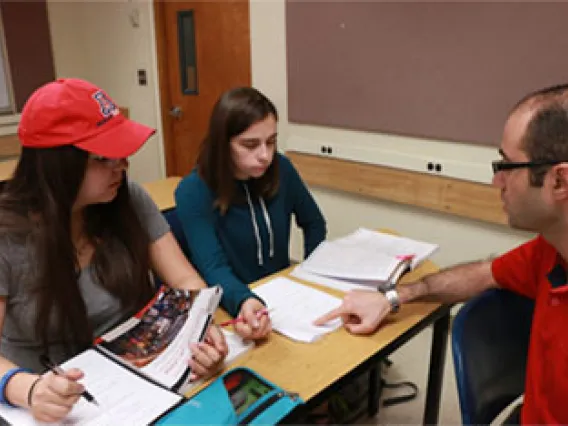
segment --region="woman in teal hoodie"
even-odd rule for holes
[[[249,289],[248,284],[290,266],[289,249],[291,219],[293,214],[304,235],[304,255],[308,256],[326,236],[325,221],[316,203],[295,169],[288,159],[277,152],[277,111],[270,100],[254,88],[237,88],[224,93],[215,105],[196,168],[180,182],[175,194],[178,214],[187,239],[192,263],[198,270],[208,285],[220,284],[224,291],[222,306],[233,316],[240,316],[245,320],[234,327],[243,338],[258,339],[266,336],[271,330],[269,318],[258,313],[266,306]]]

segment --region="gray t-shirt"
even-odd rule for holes
[[[15,242],[5,237],[0,243],[0,296],[6,297],[6,310],[0,345],[0,354],[20,366],[39,372],[44,371],[37,357],[43,352],[43,347],[35,335],[35,320],[37,312],[37,302],[31,290],[35,285],[35,271],[34,248],[27,244]],[[99,285],[93,272],[89,266],[82,270],[78,282],[82,296],[85,301],[89,320],[96,336],[123,319],[119,300]],[[130,196],[135,209],[152,242],[157,240],[169,231],[169,226],[150,196],[137,184],[129,182]],[[48,338],[50,342],[49,354],[57,364],[64,361],[66,357],[64,346],[53,338],[54,330],[48,330]]]

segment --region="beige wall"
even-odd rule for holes
[[[77,77],[89,80],[105,89],[119,106],[129,107],[131,118],[155,128],[160,126],[158,115],[157,73],[152,4],[150,1],[140,1],[74,0],[70,1],[48,0],[48,8],[56,73],[58,77]],[[130,173],[133,179],[142,182],[155,180],[165,176],[161,134],[159,130],[131,160]],[[137,69],[147,69],[148,85],[140,87],[137,83]],[[139,25],[133,26],[132,19],[137,20]]]
[[[104,87],[119,104],[130,107],[132,118],[153,126],[159,125],[158,113],[157,78],[152,8],[148,1],[88,1],[67,3],[56,0],[50,0],[49,9],[57,72],[59,76],[73,75],[90,79]],[[375,162],[408,167],[411,156],[420,153],[421,158],[443,158],[450,175],[453,170],[467,170],[471,180],[486,181],[490,179],[488,162],[496,156],[494,149],[390,136],[373,133],[346,131],[321,127],[289,124],[287,118],[284,0],[251,0],[250,18],[251,26],[253,84],[268,95],[276,104],[280,113],[280,149],[292,148],[312,152],[323,142],[334,145],[335,150],[347,157],[362,154]],[[373,201],[350,195],[320,189],[311,188],[328,221],[329,235],[334,238],[361,226],[391,228],[411,237],[438,243],[442,248],[434,257],[441,266],[502,252],[527,239],[529,235],[497,226],[384,202]],[[132,160],[131,175],[138,181],[149,181],[163,176],[163,158],[161,137],[160,133]],[[136,85],[136,71],[139,67],[148,69],[149,84],[146,88]],[[293,257],[301,257],[301,238],[296,230],[292,243]],[[131,15],[139,13],[140,26],[134,29],[130,21]]]
[[[285,15],[284,0],[251,1],[251,26],[253,77],[253,84],[276,102],[281,115],[279,132],[281,148],[315,152],[322,142],[333,145],[335,152],[340,151],[346,157],[360,155],[372,157],[373,162],[380,163],[386,158],[385,164],[397,164],[399,160],[407,166],[409,157],[419,152],[423,158],[443,158],[450,169],[467,168],[472,180],[486,182],[490,180],[489,161],[496,158],[496,151],[492,149],[409,138],[388,136],[374,133],[346,131],[322,127],[290,124],[287,119],[287,95],[285,36]],[[380,202],[355,196],[317,188],[311,189],[328,222],[329,236],[333,238],[343,235],[361,226],[373,228],[391,228],[411,237],[441,244],[441,248],[434,258],[439,264],[444,266],[471,259],[484,258],[491,254],[501,253],[530,238],[529,234],[514,231],[502,226],[491,225],[387,202]],[[298,259],[302,254],[302,236],[296,231],[292,243],[292,255]]]

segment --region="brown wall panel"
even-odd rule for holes
[[[21,111],[22,107],[31,93],[40,86],[55,78],[51,42],[46,4],[46,0],[36,0],[32,1],[0,1],[0,7],[10,67],[11,77],[17,111]]]
[[[568,81],[568,2],[448,2],[308,1],[286,0],[288,89],[289,119],[293,122],[490,145],[498,143],[504,121],[512,105],[524,94],[542,87]]]

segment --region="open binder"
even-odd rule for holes
[[[79,368],[86,374],[81,382],[98,402],[99,407],[80,398],[63,424],[105,425],[126,424],[148,424],[184,400],[181,394],[189,383],[190,370],[188,363],[191,356],[190,343],[202,340],[221,299],[222,289],[218,287],[196,290],[178,290],[163,286],[150,303],[134,316],[97,339],[93,347],[75,356],[61,365],[63,369]],[[0,405],[0,416],[12,425],[33,425],[37,424],[28,410]]]
[[[405,273],[413,269],[430,256],[438,249],[438,245],[361,228],[347,236],[333,241],[324,241],[291,273],[295,277],[318,283],[346,291],[356,288],[362,289],[377,288],[383,291],[393,287]]]

